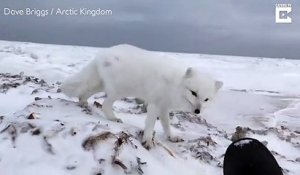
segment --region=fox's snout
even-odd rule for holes
[[[196,114],[200,114],[200,109],[195,109],[194,112]]]

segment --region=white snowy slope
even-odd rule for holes
[[[125,123],[110,122],[104,118],[98,103],[103,103],[104,95],[99,93],[89,99],[90,109],[85,109],[78,106],[75,99],[71,99],[59,92],[59,85],[66,77],[78,71],[93,58],[97,52],[102,51],[98,48],[38,44],[20,42],[0,41],[0,175],[65,175],[100,174],[104,175],[127,174],[150,175],[154,174],[173,175],[222,175],[223,156],[238,125],[246,135],[263,141],[271,151],[287,175],[300,175],[300,60],[238,57],[210,55],[170,53],[156,52],[171,59],[170,64],[191,65],[212,74],[224,83],[224,87],[214,102],[198,117],[178,112],[172,115],[172,128],[174,133],[186,139],[181,143],[171,143],[165,140],[159,121],[155,128],[155,147],[150,150],[144,149],[140,142],[141,132],[144,127],[145,114],[141,112],[140,106],[136,104],[134,100],[129,99],[116,102],[114,108],[116,113]]]

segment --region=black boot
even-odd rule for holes
[[[244,138],[238,140],[234,142],[227,148],[224,160],[224,164],[223,173],[225,175],[283,175],[282,171],[280,167],[275,159],[271,153],[262,143],[255,139],[249,138]]]

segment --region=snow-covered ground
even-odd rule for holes
[[[224,83],[224,87],[213,103],[201,114],[201,118],[181,113],[175,113],[171,116],[173,132],[186,139],[181,143],[171,143],[165,140],[161,126],[157,124],[155,130],[155,147],[150,150],[144,149],[140,142],[141,132],[144,126],[145,114],[141,112],[140,106],[130,99],[117,101],[114,106],[116,114],[125,122],[121,124],[109,121],[103,117],[100,108],[95,101],[101,103],[105,97],[101,93],[91,97],[89,101],[91,110],[79,107],[75,99],[68,98],[58,90],[61,81],[68,76],[79,70],[93,58],[102,49],[87,47],[50,45],[18,42],[0,41],[0,174],[7,175],[31,175],[102,174],[108,175],[117,174],[126,174],[201,175],[222,175],[223,157],[237,126],[248,136],[263,141],[272,152],[287,175],[299,175],[300,171],[300,61],[296,60],[240,57],[212,55],[172,53],[157,52],[167,57],[183,66],[192,65],[212,74]]]

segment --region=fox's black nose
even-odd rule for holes
[[[200,112],[200,110],[199,109],[195,109],[194,113],[197,114],[201,113]]]

